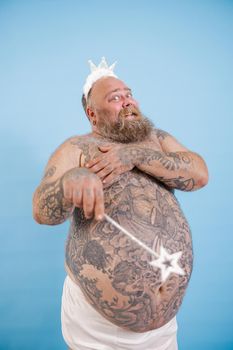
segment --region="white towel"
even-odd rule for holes
[[[137,333],[126,330],[113,324],[98,313],[87,301],[78,285],[73,282],[69,276],[67,276],[64,283],[62,301],[61,317],[62,325],[62,330],[63,336],[68,346],[73,350],[177,350],[177,323],[175,317],[165,325],[157,329],[142,333]]]

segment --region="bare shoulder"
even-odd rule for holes
[[[88,139],[88,135],[82,135],[80,136],[73,136],[64,141],[62,144],[60,144],[52,154],[49,159],[45,169],[43,178],[43,182],[52,181],[63,175],[67,171],[73,168],[81,166],[81,158],[83,153],[82,146],[85,142],[87,143],[86,139]]]
[[[152,132],[159,142],[164,152],[185,152],[189,150],[184,146],[173,136],[169,133],[161,129],[154,129],[153,132]]]
[[[79,141],[80,143],[83,137],[84,136],[72,136],[59,145],[52,154],[49,160],[51,162],[55,162],[63,159],[68,157],[71,161],[72,158],[76,158],[76,157],[81,151],[78,147],[74,147],[75,142],[77,145]]]
[[[84,166],[84,164],[94,158],[100,154],[99,148],[98,147],[103,145],[110,144],[110,142],[105,140],[106,139],[99,138],[90,133],[91,134],[84,135],[81,137],[74,137],[68,140],[73,147],[75,147],[81,151],[81,166]]]
[[[168,137],[171,136],[169,133],[161,129],[155,128],[152,133],[152,135],[156,136],[157,138],[160,142],[164,140]]]

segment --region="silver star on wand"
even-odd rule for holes
[[[183,269],[178,265],[178,261],[182,255],[182,251],[173,254],[169,254],[161,244],[160,249],[160,255],[147,246],[141,241],[134,236],[110,217],[106,214],[104,214],[104,216],[107,221],[118,229],[143,248],[152,255],[156,257],[156,260],[152,260],[149,264],[155,267],[156,267],[160,268],[161,272],[161,278],[163,283],[168,277],[169,277],[171,273],[174,273],[180,275],[184,275],[185,273]]]

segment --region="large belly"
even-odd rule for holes
[[[114,219],[135,236],[159,254],[161,245],[171,254],[182,251],[179,265],[184,271],[184,276],[172,272],[164,283],[161,279],[161,268],[150,266],[150,262],[154,257],[105,220],[99,222],[84,219],[82,211],[75,209],[73,216],[70,231],[67,241],[66,252],[66,263],[72,278],[79,284],[85,295],[94,308],[116,325],[138,332],[142,332],[159,327],[166,323],[176,314],[184,295],[192,269],[192,244],[190,230],[185,218],[174,195],[154,179],[138,171],[132,171],[121,176],[118,181],[105,190],[105,203],[106,213]]]

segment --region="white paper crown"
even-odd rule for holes
[[[86,81],[83,87],[83,92],[86,99],[87,97],[89,92],[95,82],[99,79],[106,76],[109,76],[117,78],[117,77],[113,71],[114,68],[116,64],[116,62],[109,66],[108,65],[105,59],[105,57],[102,57],[101,61],[97,67],[90,59],[88,62],[90,66],[91,73],[87,76]]]

